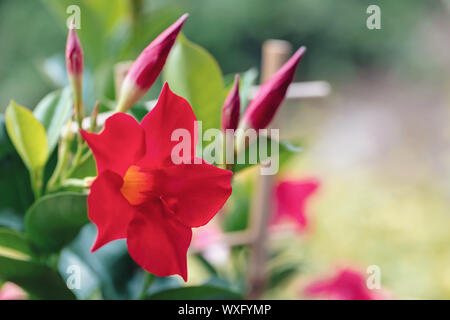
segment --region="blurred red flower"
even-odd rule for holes
[[[329,278],[318,280],[307,286],[304,292],[307,296],[335,300],[379,300],[386,299],[386,296],[379,290],[374,289],[372,290],[367,287],[365,277],[359,272],[352,269],[347,268],[339,270],[334,276]]]
[[[291,180],[284,180],[274,187],[275,207],[276,205],[273,223],[276,224],[284,220],[289,220],[295,223],[299,231],[303,230],[308,225],[308,220],[306,214],[306,207],[307,201],[317,190],[320,185],[319,181],[313,177],[309,179]]]
[[[129,254],[144,269],[158,276],[181,275],[187,282],[187,269],[186,254],[191,241],[192,233],[191,228],[205,225],[220,209],[231,194],[231,172],[218,168],[195,157],[197,138],[194,132],[196,119],[190,104],[184,99],[174,94],[165,83],[157,103],[153,110],[147,114],[140,124],[132,117],[123,113],[118,113],[107,119],[104,130],[99,134],[80,132],[92,151],[96,160],[98,176],[92,184],[88,200],[89,219],[98,227],[98,234],[92,252],[110,241],[126,237]],[[171,140],[172,132],[177,129],[183,129],[188,131],[195,141],[191,145],[192,162],[201,164],[184,164],[174,165],[171,159],[172,148],[179,143]]]

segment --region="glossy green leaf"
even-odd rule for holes
[[[72,94],[71,89],[68,87],[65,89],[54,91],[43,98],[36,107],[33,112],[35,116],[45,128],[48,144],[49,153],[51,153],[58,142],[61,130],[70,117],[72,109]]]
[[[46,136],[45,129],[40,122],[36,119],[31,111],[19,105],[12,100],[5,113],[7,132],[13,144],[26,166],[32,171],[38,170],[43,168],[46,162],[48,155],[47,139]]]
[[[25,234],[32,244],[38,249],[43,252],[57,252],[72,241],[76,237],[80,230],[88,221],[86,199],[86,195],[68,192],[63,192],[42,197],[27,211],[25,219]]]
[[[59,274],[47,266],[33,260],[32,251],[23,235],[14,231],[6,229],[0,229],[0,280],[14,282],[28,292],[32,298],[43,299],[74,299],[75,297],[71,291],[67,287],[65,283]]]
[[[164,79],[175,93],[185,98],[191,105],[198,120],[202,120],[203,130],[211,128],[219,128],[221,109],[226,93],[222,73],[218,64],[214,58],[203,48],[189,41],[184,35],[180,34],[167,60],[163,74]]]
[[[147,299],[156,300],[212,300],[231,299],[235,300],[238,299],[242,299],[242,295],[239,293],[227,288],[211,285],[205,285],[201,286],[193,286],[177,288],[170,289],[158,292],[154,294],[148,296]]]

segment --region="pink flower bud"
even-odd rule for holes
[[[222,131],[224,132],[228,129],[236,130],[238,126],[240,114],[240,107],[239,84],[239,76],[240,75],[236,74],[235,79],[233,86],[226,99],[223,106],[222,113]]]
[[[78,37],[74,28],[71,28],[69,32],[67,40],[66,49],[66,67],[73,93],[74,105],[74,110],[75,118],[80,126],[84,115],[82,100],[82,81],[84,64],[83,61],[83,51]]]
[[[125,112],[131,108],[134,104],[142,98],[154,83],[164,66],[169,53],[185,21],[188,17],[188,13],[184,15],[162,33],[148,45],[133,64],[124,80],[121,89],[117,111],[121,112]]]
[[[285,97],[288,88],[293,79],[298,64],[306,50],[306,47],[301,47],[266,83],[262,85],[256,97],[251,102],[244,114],[241,126],[244,128],[253,128],[257,130],[267,127],[272,120]]]
[[[70,29],[67,40],[66,49],[66,65],[69,76],[74,75],[81,75],[83,72],[83,53],[81,45],[78,37],[76,33],[75,29]]]

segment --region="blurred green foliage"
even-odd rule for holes
[[[81,37],[86,55],[86,62],[90,73],[86,77],[90,87],[94,88],[96,98],[103,97],[113,98],[112,64],[118,61],[132,59],[161,31],[184,12],[190,12],[190,17],[184,29],[187,37],[204,47],[216,57],[225,74],[242,71],[259,65],[260,49],[263,41],[269,38],[287,39],[295,48],[305,44],[309,50],[302,64],[299,78],[311,80],[318,79],[332,80],[337,79],[341,82],[355,74],[363,67],[380,66],[402,68],[409,73],[414,73],[414,68],[426,68],[413,54],[415,33],[418,22],[423,21],[432,10],[439,10],[442,2],[417,0],[399,1],[381,0],[376,2],[382,9],[382,30],[373,31],[366,29],[366,8],[375,1],[347,0],[343,1],[325,0],[316,1],[302,0],[245,0],[212,1],[208,0],[102,0],[88,1],[54,0],[28,1],[0,0],[0,40],[3,45],[0,54],[0,109],[3,111],[11,98],[15,97],[18,103],[32,107],[50,90],[66,83],[56,83],[42,73],[43,63],[50,57],[59,57],[61,63],[64,52],[66,32],[65,21],[68,16],[66,9],[71,3],[81,6],[82,24]],[[60,80],[65,81],[64,70],[53,70],[54,78],[58,72]],[[104,10],[105,1],[109,5],[109,10]],[[56,60],[46,61],[48,67]],[[156,85],[153,96],[159,91]]]

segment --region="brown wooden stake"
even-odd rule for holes
[[[249,283],[249,290],[248,299],[260,299],[263,295],[267,280],[267,249],[268,227],[272,209],[272,190],[274,177],[269,175],[261,175],[258,177],[257,188],[252,200],[251,212],[251,231],[254,236],[253,241],[248,275]],[[263,83],[269,79],[288,59],[292,51],[291,46],[288,42],[280,40],[268,40],[263,44],[262,53],[261,82]]]

